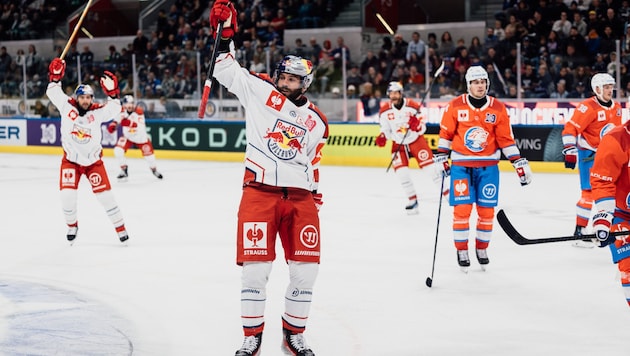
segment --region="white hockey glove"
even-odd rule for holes
[[[600,247],[604,247],[615,242],[616,238],[612,235],[610,235],[610,229],[612,224],[613,216],[611,213],[605,211],[601,211],[593,216],[593,228],[595,232],[597,239],[593,242]]]
[[[438,153],[433,156],[433,161],[435,165],[436,172],[440,175],[446,177],[450,176],[451,172],[450,169],[450,165],[448,161],[448,155],[444,153]]]
[[[521,158],[512,162],[520,181],[521,186],[524,186],[530,184],[532,180],[532,172],[527,159],[525,158]]]

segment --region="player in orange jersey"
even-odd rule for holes
[[[521,185],[528,185],[531,181],[532,173],[527,160],[521,156],[514,139],[506,107],[495,98],[487,95],[490,84],[488,74],[481,66],[472,66],[466,71],[465,78],[469,93],[460,95],[449,103],[443,115],[440,126],[440,136],[437,153],[434,160],[447,176],[451,172],[450,196],[449,203],[454,206],[453,231],[458,262],[464,273],[471,264],[468,254],[469,222],[473,206],[475,204],[478,217],[475,238],[476,256],[483,269],[489,262],[487,252],[493,228],[494,210],[498,202],[499,182],[499,170],[498,165],[502,152],[512,163],[519,177]],[[449,152],[453,167],[449,167],[447,156]]]
[[[630,307],[630,236],[624,235],[615,237],[610,235],[609,231],[630,231],[630,204],[628,200],[630,193],[630,172],[628,168],[630,164],[630,123],[626,123],[608,132],[601,140],[590,171],[590,184],[592,188],[592,195],[597,213],[593,217],[593,225],[597,238],[594,242],[600,247],[609,246],[612,252],[613,262],[617,264],[620,272],[621,282],[627,303]]]
[[[125,155],[128,149],[134,146],[138,147],[141,151],[150,168],[153,175],[159,179],[163,179],[163,175],[156,169],[156,160],[152,143],[147,134],[144,112],[142,108],[136,106],[133,95],[125,95],[122,100],[122,109],[119,116],[112,120],[108,126],[108,131],[113,134],[116,130],[118,125],[122,126],[122,131],[123,135],[119,138],[114,149],[114,154],[122,169],[117,178],[122,181],[128,177],[128,167]]]
[[[433,154],[423,134],[426,130],[426,125],[420,117],[420,104],[408,98],[404,98],[402,85],[397,82],[390,82],[387,91],[390,101],[382,105],[379,112],[380,132],[375,141],[378,147],[384,147],[390,138],[393,142],[391,150],[393,157],[392,165],[397,176],[409,201],[405,208],[409,215],[418,214],[418,204],[416,191],[410,176],[409,169],[410,158],[414,157],[417,161],[419,168],[433,166]],[[448,182],[445,182],[443,194],[448,195]],[[435,181],[441,183],[441,174],[437,174]]]
[[[579,170],[581,196],[576,205],[576,224],[574,235],[578,236],[582,234],[590,219],[593,202],[589,177],[594,158],[602,136],[621,123],[622,114],[621,105],[613,100],[613,92],[615,81],[613,77],[605,73],[598,73],[591,78],[591,85],[595,95],[581,102],[575,110],[573,115],[565,125],[562,133],[563,151],[565,162],[565,167],[573,169],[577,166]],[[576,241],[575,246],[592,248],[594,244],[588,239]]]

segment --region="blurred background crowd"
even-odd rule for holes
[[[315,96],[338,97],[341,93],[342,64],[346,65],[346,93],[349,98],[371,98],[373,103],[383,98],[388,81],[401,81],[407,96],[421,98],[426,87],[425,68],[437,68],[443,60],[446,67],[432,88],[431,98],[448,98],[465,92],[464,74],[469,66],[479,64],[485,67],[491,78],[490,95],[505,98],[584,98],[591,95],[590,78],[596,72],[607,72],[615,77],[619,71],[622,97],[630,96],[630,51],[629,0],[504,0],[502,11],[496,13],[494,26],[488,26],[484,38],[474,37],[469,41],[452,38],[450,32],[430,33],[424,39],[417,31],[407,38],[399,33],[383,37],[380,49],[351,54],[342,35],[319,42],[314,38],[299,38],[289,44],[284,41],[284,29],[326,27],[349,1],[315,0],[237,0],[239,30],[234,39],[239,60],[244,67],[256,72],[267,72],[288,52],[309,58],[316,64],[316,79],[312,87]],[[98,75],[107,68],[118,76],[122,94],[134,94],[132,68],[135,64],[138,75],[136,96],[140,98],[192,98],[197,88],[198,77],[204,78],[213,42],[207,18],[213,1],[176,0],[167,11],[161,9],[153,30],[148,33],[138,30],[134,39],[123,48],[111,45],[107,56],[97,59],[87,45],[72,47],[65,57],[68,67],[64,85],[71,92],[79,79],[99,90]],[[82,5],[78,0],[0,0],[0,42],[48,37],[60,23],[65,23],[68,14]],[[47,66],[51,59],[40,56],[35,45],[28,45],[14,53],[7,53],[6,46],[0,46],[0,98],[21,97],[25,84],[29,99],[43,97],[47,83]],[[517,68],[517,43],[521,49],[521,67]],[[517,70],[521,73],[520,83],[521,93],[517,93]],[[98,22],[98,18],[87,18],[87,23]],[[618,54],[616,47],[617,39],[621,44]]]

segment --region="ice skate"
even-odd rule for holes
[[[419,213],[418,206],[418,202],[415,198],[414,200],[410,200],[408,204],[405,208],[408,215],[415,215]]]
[[[581,239],[583,240],[578,240],[574,241],[572,246],[582,248],[592,248],[595,246],[593,242],[589,239]],[[574,232],[574,236],[578,237],[583,235],[585,227],[579,226],[577,224]]]
[[[118,232],[118,236],[122,244],[127,245],[127,242],[129,238],[128,234],[126,230],[123,230]]]
[[[303,333],[293,333],[287,329],[283,329],[284,340],[283,341],[283,346],[282,348],[285,354],[295,356],[315,356],[314,352],[309,348],[304,337]]]
[[[153,175],[157,178],[159,179],[163,179],[163,175],[159,172],[158,172],[156,168],[152,168],[151,170]]]
[[[77,235],[78,229],[78,225],[76,226],[69,226],[67,234],[67,239],[70,243],[72,245]]]
[[[254,356],[259,355],[260,351],[260,347],[262,338],[262,332],[256,335],[252,336],[248,336],[244,338],[244,342],[240,349],[236,351],[235,356]]]
[[[126,180],[128,177],[128,166],[121,166],[121,170],[118,176],[117,177],[118,180]]]
[[[487,266],[489,264],[489,260],[486,249],[476,249],[476,253],[477,259],[483,271],[484,270],[485,272],[486,268],[486,264]]]
[[[467,273],[470,265],[470,261],[468,253],[468,250],[457,250],[457,255],[458,263],[462,272]]]

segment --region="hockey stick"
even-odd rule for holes
[[[549,237],[531,239],[525,237],[519,233],[506,216],[505,212],[501,208],[498,212],[496,217],[499,224],[509,238],[519,245],[527,245],[558,242],[591,239],[595,239],[597,238],[595,234],[589,234],[578,236],[573,235],[569,236]],[[630,235],[630,231],[617,231],[615,232],[610,232],[610,235],[615,236],[626,235]]]
[[[203,93],[202,93],[200,105],[198,111],[198,118],[204,118],[207,104],[210,92],[213,79],[213,75],[217,53],[217,50],[219,46],[220,36],[222,32],[224,24],[223,22],[220,22],[216,32],[214,45],[211,54],[210,62],[206,80],[205,79]]]
[[[435,263],[438,238],[439,227],[441,212],[442,201],[443,193],[442,195],[445,179],[444,173],[442,176],[440,194],[440,202],[439,200],[437,219],[435,239],[433,255],[433,259],[432,266],[431,276],[426,279],[425,283],[430,289],[432,286],[433,279],[434,273]]]
[[[443,70],[445,64],[443,60],[440,66],[439,66],[434,74],[428,89],[423,96],[423,97],[420,104],[421,109],[424,105],[425,100],[427,96],[431,91],[434,84],[435,80]],[[400,153],[400,149],[403,145],[402,143],[406,138],[410,130],[408,128],[401,141],[401,143],[398,148],[392,155],[392,157],[388,166],[386,170],[386,174],[390,169],[394,161],[399,153]]]
[[[74,28],[72,33],[67,43],[60,56],[60,60],[61,58],[63,60],[67,52],[74,41],[74,39],[78,31],[81,27],[83,20],[87,13],[89,8],[90,8],[92,1],[93,0],[88,0],[88,1],[77,23]]]

